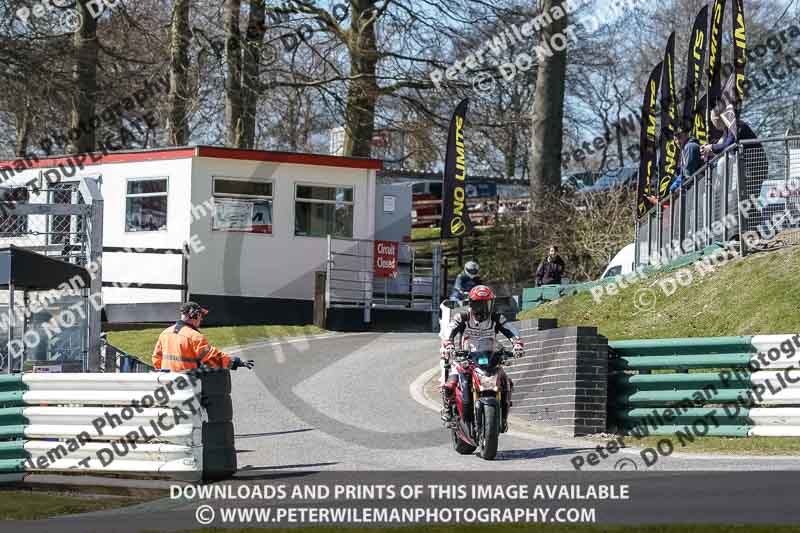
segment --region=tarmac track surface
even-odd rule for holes
[[[463,457],[452,450],[448,433],[442,428],[437,412],[413,399],[408,386],[437,363],[438,338],[431,334],[337,334],[329,337],[250,346],[236,354],[257,360],[255,372],[243,370],[232,373],[235,430],[239,472],[227,485],[265,485],[287,482],[311,483],[334,479],[335,483],[398,482],[412,478],[424,479],[424,471],[453,471],[425,481],[443,483],[456,479],[481,483],[517,480],[521,483],[618,483],[630,480],[638,484],[635,489],[637,505],[633,507],[614,502],[598,510],[605,519],[617,523],[670,523],[677,519],[686,522],[777,522],[800,520],[800,511],[796,510],[797,479],[794,472],[781,476],[780,471],[800,469],[798,458],[759,457],[743,458],[678,454],[659,460],[651,469],[640,466],[638,472],[614,470],[616,461],[623,456],[640,462],[638,450],[621,451],[577,476],[570,461],[576,454],[592,452],[596,444],[587,440],[514,432],[502,435],[496,461],[484,461],[476,455]],[[24,522],[4,521],[4,530],[26,532],[103,532],[174,531],[198,528],[195,512],[204,501],[165,498],[137,506],[68,517]],[[234,502],[243,506],[275,506],[279,503],[259,500]],[[731,505],[730,489],[747,504]],[[742,470],[771,471],[732,478]]]
[[[323,470],[575,470],[570,460],[578,453],[588,453],[597,445],[586,440],[522,434],[518,432],[501,435],[497,460],[485,461],[476,456],[460,456],[451,447],[449,432],[444,431],[437,413],[410,397],[409,385],[438,363],[438,339],[434,334],[414,333],[369,333],[335,336],[307,341],[246,349],[240,356],[257,360],[255,372],[239,371],[233,374],[234,422],[241,480],[254,472],[318,469]],[[651,469],[684,470],[741,470],[744,464],[740,458],[675,453],[658,461]],[[748,458],[744,468],[756,470],[782,470],[800,468],[797,458]],[[645,468],[637,451],[627,450],[602,461],[591,470],[612,470],[619,457],[628,456],[639,462],[640,469]]]

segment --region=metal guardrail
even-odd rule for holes
[[[643,265],[697,251],[716,241],[739,240],[742,255],[769,241],[780,240],[794,245],[800,242],[800,136],[743,141],[730,147],[684,181],[681,186],[636,221],[636,265]]]
[[[144,373],[18,374],[0,377],[0,478],[5,481],[17,481],[6,475],[27,472],[117,474],[166,477],[192,481],[225,479],[237,470],[230,398],[230,374],[228,370],[213,370],[189,373],[159,372]]]
[[[608,404],[610,425],[626,433],[638,436],[686,433],[698,420],[707,422],[706,434],[721,436],[800,436],[800,409],[792,406],[800,405],[800,371],[794,366],[793,351],[795,335],[767,335],[706,338],[689,338],[636,340],[609,342],[609,393]],[[794,377],[787,380],[776,379],[778,374]],[[670,373],[650,373],[654,371],[674,370]]]

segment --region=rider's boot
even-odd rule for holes
[[[445,386],[441,387],[442,402],[441,419],[448,427],[454,422],[453,411],[453,405],[452,392]]]

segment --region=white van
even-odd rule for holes
[[[635,252],[635,243],[630,243],[624,247],[615,255],[602,274],[601,279],[614,276],[630,274],[634,272]]]

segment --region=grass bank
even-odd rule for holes
[[[110,496],[99,496],[28,491],[0,491],[0,520],[30,520],[41,519],[63,515],[76,514],[128,506],[142,502],[147,500],[137,498]]]
[[[800,247],[792,247],[773,252],[757,254],[728,261],[704,275],[694,266],[689,266],[683,274],[669,273],[652,274],[617,290],[613,295],[607,291],[595,298],[588,292],[562,298],[522,313],[521,318],[557,318],[560,326],[581,325],[596,325],[600,333],[612,340],[632,339],[800,333]],[[800,437],[699,437],[680,451],[685,452],[760,455],[800,455]],[[654,436],[631,441],[631,445],[639,447],[655,447],[663,437]]]
[[[596,298],[587,292],[562,298],[522,313],[519,318],[557,318],[560,326],[581,325],[596,325],[600,333],[612,340],[653,338],[772,334],[800,332],[800,246],[734,259],[703,275],[693,266],[688,267],[687,272],[678,277],[673,273],[654,274],[618,289],[615,294],[605,293]]]

